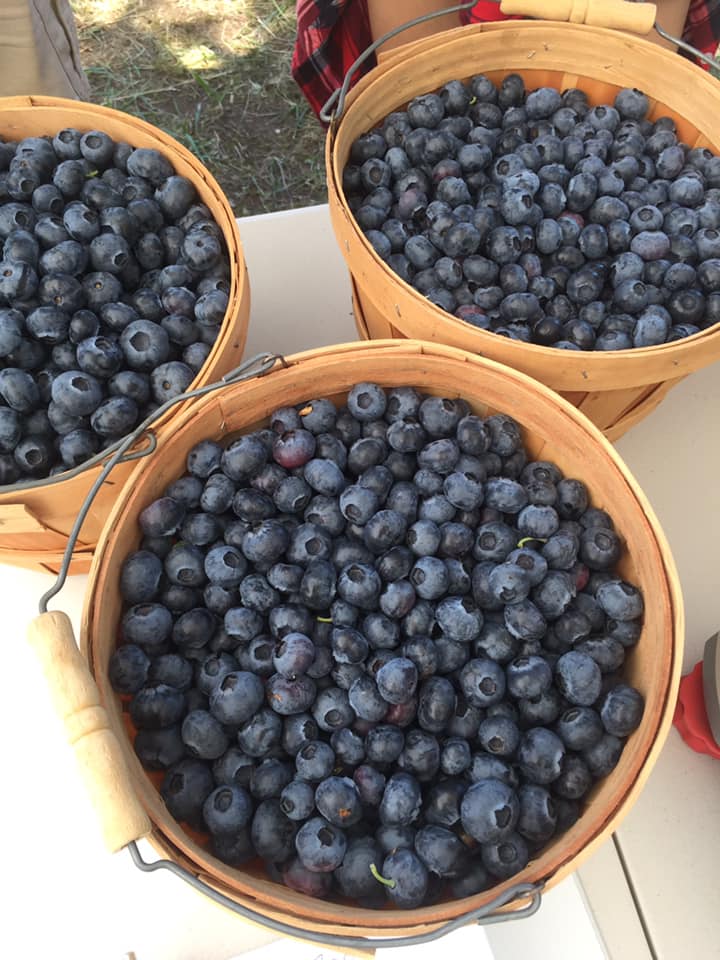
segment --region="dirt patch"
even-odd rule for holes
[[[174,136],[200,158],[217,179],[238,216],[325,202],[324,132],[289,74],[295,31],[295,4],[286,0],[74,0],[83,61],[95,101],[140,117]]]

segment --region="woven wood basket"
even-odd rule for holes
[[[564,395],[614,441],[649,414],[680,379],[720,358],[720,324],[684,340],[654,347],[610,352],[563,351],[515,341],[473,327],[441,310],[393,273],[372,249],[351,213],[342,190],[342,175],[353,141],[416,96],[437,89],[451,79],[467,79],[481,71],[496,82],[512,71],[522,75],[528,88],[551,86],[561,90],[575,86],[585,91],[592,103],[611,103],[617,91],[626,86],[640,88],[651,98],[651,117],[672,116],[684,143],[720,152],[720,83],[681,57],[643,39],[602,28],[574,24],[525,21],[484,24],[457,29],[393,50],[350,91],[343,114],[330,128],[326,142],[326,166],[331,221],[352,279],[356,327],[363,338],[407,337],[450,344],[490,358],[527,373]]]
[[[640,792],[658,756],[671,723],[680,675],[684,629],[682,600],[677,574],[665,537],[643,493],[609,442],[588,420],[550,390],[525,375],[455,348],[406,339],[334,346],[294,355],[266,375],[212,394],[175,418],[172,432],[165,431],[153,456],[140,463],[120,493],[99,541],[91,570],[82,622],[81,648],[99,689],[99,700],[110,718],[102,721],[116,737],[129,773],[129,789],[151,820],[150,841],[163,856],[182,866],[237,903],[269,918],[325,935],[388,936],[421,933],[479,907],[518,882],[554,884],[566,876],[617,828]],[[408,911],[367,909],[309,898],[269,880],[261,866],[233,870],[206,852],[206,837],[188,830],[170,817],[157,790],[162,776],[145,772],[132,749],[133,730],[125,702],[113,692],[108,679],[108,663],[115,646],[122,604],[117,585],[125,557],[139,545],[138,514],[185,470],[187,451],[202,438],[227,439],[266,424],[269,413],[280,404],[299,404],[319,394],[343,402],[352,383],[370,379],[385,386],[412,385],[430,394],[465,398],[477,413],[507,412],[521,423],[529,455],[554,461],[566,474],[585,480],[594,506],[609,509],[627,546],[620,567],[622,576],[642,588],[647,603],[643,632],[625,667],[628,680],[642,691],[646,704],[642,724],[632,735],[614,772],[595,787],[581,819],[513,879],[477,896]],[[107,777],[97,773],[94,791],[114,849],[139,836],[129,819],[132,803],[122,803],[107,786]],[[76,741],[75,719],[90,702],[85,695],[69,698],[66,691],[74,687],[69,666],[63,662],[60,709]],[[53,631],[53,614],[44,614],[35,623],[35,645],[43,650],[43,631]],[[50,682],[59,686],[58,655],[48,647],[44,657]],[[90,754],[82,762],[90,778],[105,767]]]
[[[59,98],[32,96],[0,98],[0,136],[7,140],[17,140],[25,137],[51,135],[66,127],[74,127],[82,131],[97,129],[136,147],[155,148],[168,157],[177,172],[193,182],[200,200],[208,206],[222,231],[230,260],[231,284],[228,309],[219,335],[203,367],[190,388],[196,388],[217,380],[240,362],[246,342],[250,303],[250,288],[237,224],[229,204],[218,183],[201,162],[176,140],[154,126],[132,116],[97,105]],[[78,509],[101,469],[98,465],[66,480],[41,484],[19,491],[0,492],[0,562],[21,566],[40,571],[57,572]],[[73,554],[71,573],[86,573],[89,569],[93,551],[103,525],[120,488],[136,464],[124,463],[117,466],[96,497]],[[172,429],[178,410],[168,412],[154,427],[159,433]]]

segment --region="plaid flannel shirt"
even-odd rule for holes
[[[341,86],[349,68],[371,42],[371,36],[366,5],[362,0],[297,0],[297,33],[291,68],[293,77],[317,115],[333,92]],[[720,41],[720,0],[692,0],[683,39],[704,53],[714,55]],[[480,0],[473,9],[464,15],[464,22],[485,22],[509,19],[500,12],[499,5],[491,0]],[[371,56],[361,66],[353,79],[353,83],[374,67],[376,60]]]

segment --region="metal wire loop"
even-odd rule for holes
[[[146,447],[136,451],[132,451],[119,458],[118,463],[124,463],[129,462],[143,458],[153,453],[157,447],[158,443],[156,433],[151,430],[147,430],[145,435],[148,442]]]

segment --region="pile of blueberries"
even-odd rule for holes
[[[618,92],[613,104],[591,106],[584,91],[574,88],[561,92],[547,87],[527,92],[519,74],[509,74],[498,87],[484,75],[445,84],[439,91],[412,99],[406,110],[390,113],[380,126],[354,140],[343,176],[343,192],[360,228],[388,267],[438,307],[476,327],[523,342],[572,350],[618,350],[653,346],[685,338],[720,322],[720,156],[680,141],[672,118],[647,119],[649,100],[643,92],[627,88]]]
[[[158,406],[186,390],[205,362],[218,335],[228,304],[229,260],[222,232],[188,178],[176,174],[170,161],[158,151],[115,141],[103,132],[65,128],[52,137],[30,137],[18,142],[0,143],[0,485],[47,477],[80,465],[127,434]]]
[[[643,696],[622,679],[623,662],[642,632],[643,597],[615,571],[623,546],[609,514],[590,505],[586,486],[549,462],[528,460],[518,422],[503,413],[480,417],[464,402],[366,382],[353,385],[342,408],[323,398],[273,412],[268,426],[226,444],[202,440],[187,455],[187,472],[140,512],[141,544],[124,560],[120,579],[123,613],[108,675],[135,728],[134,749],[146,769],[163,772],[161,794],[172,817],[206,833],[212,854],[233,867],[261,858],[274,878],[312,897],[347,897],[366,907],[408,907],[475,894],[515,874],[580,817],[588,791],[614,768],[643,715]]]

